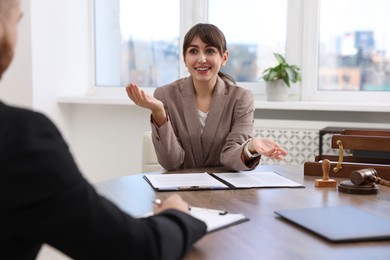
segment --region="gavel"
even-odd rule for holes
[[[365,168],[367,169],[363,169],[357,170],[352,172],[350,178],[351,182],[356,185],[362,185],[372,183],[380,184],[386,186],[390,187],[390,181],[383,180],[382,178],[378,177],[377,176],[377,172],[375,169],[371,168]]]

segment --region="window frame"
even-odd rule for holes
[[[300,66],[302,75],[302,82],[298,84],[294,84],[290,90],[289,101],[314,102],[328,102],[374,104],[372,105],[382,104],[386,105],[390,99],[390,92],[382,91],[377,92],[363,91],[330,91],[318,90],[318,70],[319,12],[319,5],[321,0],[289,0],[287,10],[286,58],[289,62]],[[207,22],[208,16],[208,0],[180,0],[180,48],[179,77],[184,77],[188,75],[182,56],[183,35],[190,29],[192,25],[201,22]],[[238,82],[238,85],[250,89],[254,93],[256,100],[265,100],[265,91],[264,82]],[[123,92],[122,87],[101,87],[96,85],[94,80],[93,87],[87,93],[108,96],[115,96]],[[153,93],[155,88],[149,87],[145,87],[149,93]],[[95,39],[94,30],[92,30],[92,39]],[[94,51],[94,40],[90,42]],[[93,70],[93,78],[95,81],[95,67]],[[93,56],[93,68],[95,64],[95,59]],[[94,27],[93,21],[91,26]]]
[[[390,91],[340,91],[318,90],[318,69],[319,59],[318,55],[319,51],[319,30],[320,0],[293,0],[302,2],[302,19],[300,27],[302,28],[302,41],[301,45],[302,61],[301,65],[302,73],[302,81],[300,97],[302,101],[329,102],[362,103],[383,104],[388,104],[390,99]],[[298,21],[298,17],[296,17],[294,21]]]

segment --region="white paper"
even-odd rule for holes
[[[154,188],[161,190],[180,190],[213,189],[225,189],[229,187],[217,180],[213,177],[206,173],[183,173],[181,174],[146,174],[144,175],[149,181]]]
[[[191,207],[191,215],[196,218],[206,223],[208,232],[230,225],[243,220],[247,220],[247,218],[242,214],[235,214],[229,213],[223,214],[222,211],[211,209],[203,208]],[[223,215],[219,214],[222,213]]]
[[[258,172],[246,171],[244,172],[236,172],[218,173],[214,173],[214,175],[226,181],[232,185],[237,188],[249,188],[272,187],[303,187],[302,184],[297,183],[274,172]]]
[[[191,207],[190,213],[193,217],[205,222],[207,228],[207,232],[211,232],[224,227],[249,220],[244,214],[238,213],[228,213],[220,210],[204,208],[195,207]],[[153,215],[153,211],[148,213],[140,217],[149,217]]]

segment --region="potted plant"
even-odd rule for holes
[[[301,81],[301,76],[299,67],[295,65],[289,65],[283,56],[277,53],[273,53],[278,62],[278,65],[266,69],[263,73],[263,80],[266,81],[266,86],[267,100],[272,101],[283,101],[287,100],[288,95],[288,91],[287,87],[290,87],[290,83],[295,83]]]

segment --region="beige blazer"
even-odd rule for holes
[[[244,164],[241,157],[244,142],[252,137],[253,131],[254,102],[252,93],[248,90],[228,83],[218,78],[205,126],[202,134],[198,110],[195,99],[195,95],[192,76],[175,81],[168,85],[155,89],[154,97],[163,102],[168,118],[168,122],[158,128],[151,122],[153,143],[159,163],[167,170],[171,170],[223,166],[231,170],[251,170],[258,165],[260,158],[256,158],[249,167]]]

